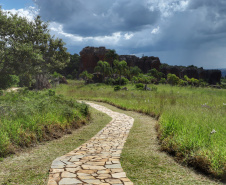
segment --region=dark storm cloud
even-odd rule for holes
[[[147,6],[146,1],[142,0],[136,0],[132,1],[126,0],[85,0],[37,0],[35,1],[39,8],[41,16],[46,20],[50,21],[54,21],[62,24],[64,31],[69,33],[76,34],[82,36],[101,36],[110,35],[115,32],[127,31],[138,31],[142,30],[145,26],[155,24],[160,16],[159,11],[153,11],[149,10]]]

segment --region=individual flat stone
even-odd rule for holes
[[[64,178],[73,178],[77,176],[76,174],[68,172],[69,171],[64,171],[66,172],[62,172],[61,177]]]
[[[59,185],[74,185],[79,183],[83,183],[77,179],[73,178],[64,178],[60,180]]]

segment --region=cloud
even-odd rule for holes
[[[10,11],[27,17],[31,20],[33,16],[40,14],[45,21],[49,21],[50,32],[63,39],[66,43],[71,53],[79,53],[83,47],[90,46],[96,46],[94,47],[105,46],[111,49],[116,49],[117,53],[122,54],[135,54],[139,56],[145,55],[154,56],[158,56],[162,62],[179,65],[192,65],[202,66],[207,68],[226,67],[225,57],[226,58],[225,50],[226,48],[226,0],[220,0],[132,0],[72,0],[33,0],[37,6],[38,9],[33,8],[29,9],[10,10]]]
[[[81,0],[57,0],[59,1],[51,0],[36,0],[35,2],[40,9],[40,13],[45,20],[49,21],[53,21],[59,23],[63,25],[63,30],[68,33],[75,34],[85,37],[94,36],[98,36],[111,35],[117,32],[134,32],[142,30],[146,26],[155,24],[158,20],[160,16],[160,12],[157,10],[151,10],[149,9],[145,0],[137,0],[133,1],[125,0],[94,0],[96,1],[90,0],[83,1]]]
[[[6,10],[4,9],[1,11],[5,12],[9,12],[13,14],[16,14],[21,17],[25,17],[30,21],[34,20],[34,19],[38,14],[38,10],[34,7],[31,6],[23,9],[12,9]]]

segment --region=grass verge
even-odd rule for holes
[[[175,160],[164,152],[161,152],[159,142],[157,138],[157,133],[155,128],[157,123],[157,121],[149,116],[131,111],[125,111],[112,106],[105,103],[93,102],[102,105],[112,110],[129,115],[135,119],[134,125],[130,131],[129,135],[123,149],[120,160],[123,168],[127,175],[134,183],[134,185],[164,184],[168,185],[169,184],[188,185],[192,184],[203,185],[209,185],[222,184],[219,182],[213,181],[202,175],[188,168],[178,164]]]
[[[70,133],[72,129],[78,128],[84,124],[89,117],[89,113],[88,106],[84,104],[81,104],[75,101],[67,99],[61,95],[55,95],[55,91],[52,90],[39,92],[22,90],[21,92],[15,93],[7,93],[3,96],[0,96],[0,157],[4,157],[17,151],[27,147],[33,146],[40,142],[58,138],[66,133]]]
[[[51,165],[52,161],[58,157],[63,155],[73,150],[82,144],[87,141],[102,129],[105,125],[111,121],[110,117],[94,109],[90,108],[91,118],[92,118],[88,124],[78,129],[73,131],[72,134],[64,136],[57,140],[49,141],[38,146],[33,148],[27,149],[26,153],[21,153],[17,155],[18,156],[13,155],[4,159],[0,163],[0,185],[11,185],[15,184],[24,185],[42,185],[47,184],[48,176],[49,175],[48,171]]]

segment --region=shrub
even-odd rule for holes
[[[19,77],[15,75],[0,75],[0,89],[6,89],[13,86],[17,86],[19,82]]]
[[[55,96],[55,91],[51,89],[48,90],[48,95],[51,96]]]
[[[3,90],[0,90],[0,96],[2,96],[4,92]]]
[[[137,89],[143,90],[144,88],[144,84],[140,83],[139,83],[135,85]]]
[[[67,74],[67,79],[73,79],[73,77],[70,73],[68,76]]]
[[[118,91],[122,88],[118,85],[114,87],[114,91]]]
[[[114,85],[126,85],[129,81],[127,78],[123,77],[120,79],[120,77],[119,77],[115,80]],[[121,80],[121,84],[120,82]]]
[[[167,80],[165,78],[161,78],[159,82],[159,83],[164,84],[166,84]]]
[[[167,76],[167,80],[169,84],[173,85],[177,85],[179,82],[179,77],[178,77],[174,74],[169,73]]]
[[[115,79],[111,78],[107,78],[105,81],[106,84],[109,85],[114,85],[115,83]]]

